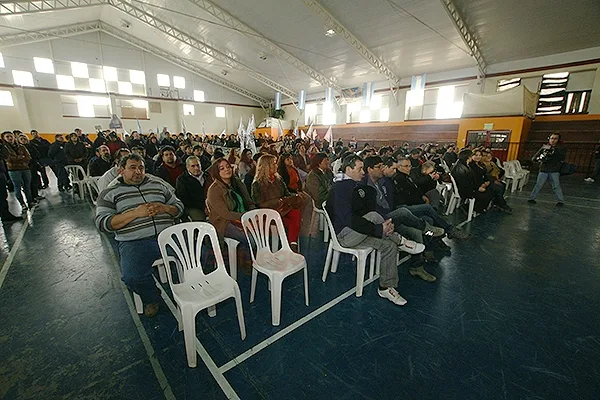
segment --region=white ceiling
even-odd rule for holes
[[[188,0],[127,0],[193,37],[201,40],[235,59],[237,63],[233,68],[199,51],[108,5],[13,16],[0,16],[0,35],[15,33],[19,30],[36,30],[89,21],[101,20],[153,45],[187,58],[216,75],[228,70],[225,79],[267,98],[273,98],[273,89],[247,75],[243,69],[252,69],[295,92],[305,88],[310,92],[321,91],[321,84],[285,61],[278,59],[254,40],[228,27]],[[328,10],[390,68],[397,77],[404,78],[419,74],[458,70],[475,66],[475,61],[471,57],[440,0],[320,0],[321,4]],[[517,60],[600,46],[600,0],[565,1],[561,0],[454,0],[471,30],[477,36],[483,56],[488,64]],[[365,81],[385,81],[384,77],[352,47],[338,35],[329,38],[324,35],[326,28],[323,19],[308,8],[302,0],[214,0],[216,4],[293,55],[343,87],[361,86]],[[259,52],[267,53],[267,61],[259,60]],[[130,28],[122,28],[122,20],[130,21]]]

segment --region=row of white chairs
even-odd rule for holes
[[[520,192],[528,182],[530,177],[530,171],[522,168],[521,163],[517,160],[513,160],[509,161],[505,161],[504,164],[505,176],[504,174],[505,181],[511,188],[511,193],[514,193],[517,189],[517,187]]]

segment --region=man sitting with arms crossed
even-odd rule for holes
[[[328,197],[326,209],[331,218],[337,238],[342,246],[351,248],[362,247],[373,247],[381,253],[380,276],[378,293],[380,297],[385,298],[397,305],[402,306],[407,302],[395,289],[398,283],[397,255],[399,246],[405,251],[409,250],[413,253],[420,253],[424,251],[424,246],[406,239],[394,231],[394,226],[390,219],[386,220],[375,211],[376,201],[376,190],[360,182],[364,176],[362,157],[352,154],[344,159],[342,166],[343,176],[342,180],[334,183]]]
[[[122,158],[119,165],[119,177],[100,193],[96,211],[95,224],[103,232],[114,232],[118,244],[122,274],[122,279],[130,290],[140,295],[144,305],[144,316],[155,317],[159,307],[159,295],[152,274],[152,263],[161,256],[157,241],[158,234],[164,229],[172,225],[175,219],[183,213],[183,204],[176,198],[163,181],[145,174],[144,160],[138,154],[131,154]]]
[[[201,168],[199,159],[195,156],[189,156],[186,160],[186,171],[177,178],[176,183],[176,195],[184,204],[187,215],[194,221],[206,221],[205,204],[205,175]]]

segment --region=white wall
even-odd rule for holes
[[[9,90],[12,94],[15,105],[11,107],[0,107],[0,118],[2,129],[29,131],[35,129],[42,133],[70,133],[77,127],[81,128],[84,132],[93,133],[95,125],[101,125],[104,129],[108,129],[110,118],[81,118],[63,117],[61,95],[74,93],[55,90],[43,90],[32,88],[0,88],[0,90]],[[265,113],[261,108],[251,107],[188,102],[173,100],[157,100],[149,99],[149,101],[157,101],[161,103],[161,113],[149,113],[149,120],[139,120],[144,133],[151,129],[155,131],[166,126],[171,132],[180,132],[183,104],[188,103],[195,105],[195,116],[183,116],[187,130],[196,133],[201,133],[203,121],[207,133],[219,133],[225,128],[228,134],[236,132],[240,116],[243,117],[245,126],[253,113],[258,125],[265,117]],[[129,119],[123,119],[124,126],[128,131],[137,130],[137,121]],[[226,107],[226,118],[216,118],[215,113],[215,106]],[[127,98],[118,95],[117,98]]]
[[[33,57],[51,58],[54,62],[55,74],[71,75],[70,61],[87,63],[90,71],[90,78],[101,78],[101,66],[110,66],[118,69],[119,80],[129,81],[129,69],[145,71],[146,81],[145,93],[136,93],[160,98],[161,90],[157,83],[156,74],[169,74],[174,98],[193,100],[193,90],[203,90],[205,94],[205,101],[250,105],[258,105],[254,101],[203,78],[180,67],[155,56],[140,50],[114,37],[99,32],[85,34],[70,38],[63,38],[25,45],[4,48],[0,49],[5,63],[5,68],[0,68],[0,84],[13,85],[12,69],[32,72],[36,87],[57,88],[55,75],[35,72]],[[180,76],[185,78],[185,89],[176,90],[173,86],[173,76]],[[75,79],[77,85],[88,85],[87,81]]]

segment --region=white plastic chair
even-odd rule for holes
[[[504,164],[505,174],[505,178],[511,180],[511,193],[514,193],[518,188],[522,189],[526,178],[524,174],[518,173],[515,165],[514,161],[506,161]]]
[[[246,338],[246,334],[240,290],[236,281],[227,274],[215,229],[211,224],[203,222],[189,222],[175,225],[163,230],[158,237],[158,243],[164,262],[168,263],[169,257],[174,257],[181,267],[178,285],[173,283],[171,268],[166,268],[169,284],[180,314],[179,326],[184,332],[185,345],[188,363],[189,367],[195,367],[197,357],[195,347],[196,336],[195,315],[203,309],[208,308],[211,316],[216,315],[215,305],[229,298],[234,297],[236,305],[239,326],[242,340]],[[217,269],[205,275],[201,261],[202,244],[206,236],[209,237],[215,257]]]
[[[299,271],[303,271],[304,277],[305,303],[309,305],[307,264],[304,256],[293,252],[290,248],[281,217],[277,211],[270,209],[256,209],[242,214],[242,224],[250,246],[253,264],[250,303],[254,301],[257,277],[259,271],[268,277],[271,287],[272,325],[276,326],[280,325],[282,283],[285,278]],[[274,221],[281,244],[281,249],[273,252],[269,245],[270,227]]]
[[[229,269],[229,273],[232,278],[237,282],[237,248],[240,242],[232,238],[224,237],[224,241],[227,246],[228,253]]]
[[[463,200],[459,193],[458,187],[454,178],[452,174],[449,174],[452,184],[453,189],[451,197],[446,211],[446,215],[450,215],[454,212],[457,207],[461,205]],[[470,198],[465,200],[468,204],[469,208],[468,207],[467,221],[471,221],[475,213],[474,212],[475,198]]]
[[[522,183],[520,187],[520,191],[529,181],[530,175],[530,171],[526,169],[524,169],[519,161],[520,160],[514,160],[515,170],[516,168],[517,173],[523,175]]]
[[[370,279],[376,274],[375,267],[377,259],[375,248],[369,247],[365,247],[349,248],[341,246],[338,240],[332,223],[328,213],[324,211],[324,215],[329,229],[331,233],[330,238],[327,255],[323,271],[322,280],[325,283],[329,269],[334,274],[337,270],[340,253],[350,254],[356,257],[357,261],[356,294],[357,297],[361,297],[363,293],[363,289],[365,277],[366,263],[367,259],[371,254],[370,265]],[[323,210],[325,210],[326,202],[323,202]]]
[[[97,181],[100,177],[90,177],[86,172],[82,166],[78,165],[66,165],[65,168],[70,177],[73,186],[77,185],[79,192],[79,197],[84,200],[85,194],[86,187],[88,191],[93,204],[95,205],[97,204],[98,190]],[[75,194],[73,190],[72,194],[73,198]]]
[[[161,283],[167,283],[168,281],[166,270],[163,259],[161,258],[154,261],[151,267],[157,267],[158,272],[159,274],[159,278]],[[143,303],[140,296],[137,293],[133,292],[133,297],[136,310],[138,314],[143,314]],[[181,267],[179,263],[176,263],[176,259],[173,257],[168,257],[169,264],[172,262],[177,264],[178,271],[180,271]]]
[[[322,209],[317,208],[313,199],[311,199],[313,206],[313,215],[317,215],[319,219],[318,224],[320,232],[321,231],[323,231],[323,240],[326,244],[329,240],[329,236],[330,232],[325,217],[326,219],[326,212]]]

